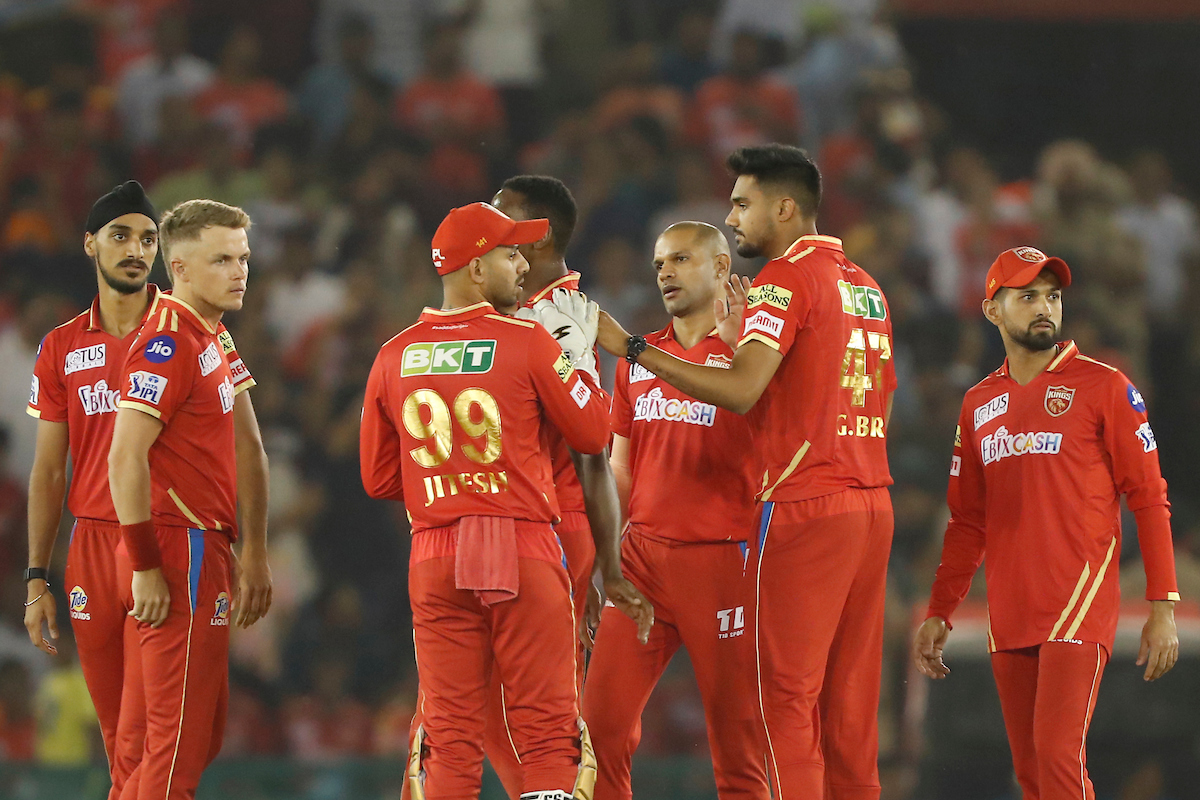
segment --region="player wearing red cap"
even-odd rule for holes
[[[41,343],[27,411],[38,420],[38,445],[30,482],[30,568],[26,571],[30,600],[24,617],[33,644],[50,653],[56,648],[44,638],[43,625],[57,638],[54,601],[47,577],[66,487],[68,451],[73,465],[68,506],[76,521],[72,531],[65,576],[70,604],[69,611],[83,671],[96,708],[112,780],[112,797],[116,798],[142,754],[145,719],[140,683],[125,667],[125,647],[137,641],[137,622],[127,616],[116,579],[114,558],[120,532],[108,485],[107,456],[119,399],[124,358],[143,323],[158,310],[158,289],[146,282],[158,247],[157,214],[136,182],[129,181],[98,200],[89,216],[83,248],[95,264],[99,293],[88,311],[50,332]],[[238,623],[251,625],[269,606],[271,586],[265,548],[265,456],[247,389],[255,385],[227,333],[221,332],[222,349],[234,372],[239,468],[244,477],[240,496],[247,542],[243,551],[243,602],[237,609]]]
[[[634,625],[610,607],[603,613],[585,685],[583,708],[599,762],[595,800],[631,798],[630,759],[640,740],[640,719],[648,697],[679,646],[686,646],[703,699],[718,795],[722,798],[770,798],[759,727],[752,638],[746,635],[748,584],[752,577],[746,574],[747,540],[751,529],[757,464],[745,445],[751,433],[744,417],[693,399],[636,364],[618,368],[612,407],[614,437],[612,460],[628,525],[622,549],[625,576],[645,592],[657,614],[648,644],[638,642]],[[733,351],[717,334],[714,304],[729,279],[730,255],[725,237],[714,227],[700,222],[681,222],[670,227],[656,240],[654,265],[671,324],[646,339],[680,359],[723,367],[731,363]]]
[[[161,295],[155,313],[148,319],[126,357],[108,464],[109,487],[120,524],[121,541],[116,558],[118,578],[130,616],[139,621],[137,642],[127,657],[126,670],[141,677],[146,725],[142,759],[124,785],[121,798],[193,798],[203,770],[220,749],[228,697],[228,655],[232,557],[230,546],[237,537],[237,453],[234,416],[234,372],[222,353],[219,325],[223,312],[240,309],[247,279],[249,218],[239,209],[205,199],[182,203],[164,216],[161,227],[164,253],[175,282],[174,294]]]
[[[755,566],[753,630],[759,707],[765,735],[768,776],[780,800],[879,798],[877,710],[880,685],[886,571],[893,526],[886,448],[887,418],[895,382],[887,304],[877,284],[844,254],[839,240],[815,233],[821,181],[817,168],[799,148],[776,144],[735,150],[728,163],[737,175],[727,222],[735,231],[739,255],[772,257],[752,283],[735,355],[728,369],[691,363],[626,332],[602,313],[599,340],[604,348],[638,364],[692,398],[746,415],[762,472],[755,482],[760,511],[752,558]],[[736,281],[730,284],[730,297],[742,289]]]
[[[1086,770],[1085,742],[1103,670],[1110,657],[1119,612],[1120,496],[1135,515],[1152,610],[1143,629],[1137,664],[1146,664],[1145,680],[1157,680],[1174,666],[1179,652],[1173,607],[1179,596],[1176,586],[1166,486],[1159,469],[1157,446],[1140,393],[1120,370],[1080,354],[1073,341],[1054,343],[1062,323],[1062,289],[1072,282],[1067,264],[1028,246],[1002,252],[987,274],[982,312],[1000,331],[1007,355],[1004,365],[967,392],[956,435],[947,494],[951,512],[926,620],[916,635],[913,654],[920,672],[941,679],[950,672],[941,659],[953,612],[964,597],[985,554],[989,621],[988,644],[1017,778],[1025,797],[1043,800],[1091,800],[1096,796]]]
[[[610,436],[604,397],[588,376],[578,373],[551,336],[535,323],[496,314],[495,306],[514,307],[527,266],[516,247],[543,238],[547,220],[515,222],[488,204],[478,203],[451,211],[433,236],[433,262],[444,282],[444,309],[426,309],[419,321],[383,346],[372,370],[364,402],[360,450],[363,483],[370,496],[404,501],[413,524],[409,582],[424,721],[412,741],[408,781],[413,798],[463,798],[478,793],[483,755],[483,721],[493,663],[504,688],[509,724],[522,766],[524,798],[566,798],[589,794],[595,771],[589,741],[578,713],[575,658],[576,629],[562,550],[551,524],[558,518],[548,454],[539,434],[547,419],[581,452],[602,452]],[[629,607],[650,626],[650,607],[630,586]]]

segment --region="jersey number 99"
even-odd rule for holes
[[[445,463],[452,455],[454,432],[451,417],[451,408],[436,390],[420,389],[411,393],[403,403],[402,412],[404,425],[410,436],[429,442],[408,452],[421,467],[436,468]],[[492,395],[480,388],[468,388],[459,393],[453,403],[453,419],[470,440],[461,446],[462,453],[474,463],[485,465],[496,461],[501,453],[501,419],[498,404]],[[484,439],[482,448],[476,443],[476,439]]]

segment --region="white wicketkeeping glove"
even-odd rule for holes
[[[555,338],[576,369],[586,372],[599,384],[599,378],[594,347],[597,335],[600,309],[596,303],[588,300],[582,292],[556,289],[550,297],[539,301],[530,308],[522,308],[516,313],[518,317],[538,322]]]

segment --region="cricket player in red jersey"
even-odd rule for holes
[[[33,644],[50,653],[56,652],[42,630],[48,625],[51,639],[57,638],[55,603],[47,575],[66,490],[68,452],[73,466],[68,506],[76,520],[72,533],[65,576],[70,602],[70,615],[82,667],[99,719],[115,799],[142,754],[145,719],[139,684],[130,686],[125,666],[126,648],[137,645],[136,621],[127,616],[116,579],[114,558],[120,532],[108,485],[107,454],[117,410],[124,357],[142,325],[157,309],[158,289],[146,282],[158,247],[157,215],[138,184],[131,180],[99,199],[89,217],[83,247],[95,264],[99,293],[89,310],[50,332],[43,341],[35,368],[28,413],[38,420],[38,445],[30,481],[30,567],[26,572],[29,596],[25,620]],[[255,383],[237,354],[230,336],[222,330],[221,341],[235,378],[239,471],[244,476],[240,493],[246,542],[243,549],[242,599],[236,610],[238,624],[250,625],[270,606],[271,584],[265,546],[265,455],[248,393]]]
[[[1081,354],[1073,341],[1055,343],[1062,324],[1062,290],[1072,282],[1067,263],[1028,246],[1002,252],[987,274],[982,312],[1000,331],[1007,355],[1004,365],[965,394],[950,470],[948,501],[951,512],[926,620],[915,637],[914,656],[919,670],[934,679],[950,673],[941,658],[952,618],[985,554],[989,621],[988,644],[1017,778],[1026,800],[1091,800],[1096,796],[1086,770],[1085,741],[1104,667],[1110,658],[1119,613],[1120,498],[1123,494],[1136,519],[1151,609],[1142,633],[1137,665],[1146,664],[1145,680],[1155,680],[1171,670],[1179,654],[1173,607],[1178,602],[1166,485],[1160,472],[1156,443],[1141,394],[1120,370]]]
[[[120,525],[117,569],[129,614],[138,621],[138,646],[126,669],[140,668],[145,702],[146,729],[143,756],[122,790],[121,798],[193,798],[203,770],[219,752],[227,712],[229,626],[233,563],[230,545],[237,537],[237,464],[234,415],[234,374],[222,353],[219,324],[223,313],[241,308],[248,272],[247,215],[240,209],[208,200],[182,202],[164,216],[160,228],[165,256],[174,279],[174,293],[161,295],[155,313],[147,320],[126,358],[109,459],[109,485]]]
[[[495,306],[515,307],[527,265],[516,246],[543,238],[547,220],[515,222],[488,204],[478,203],[453,210],[434,233],[432,257],[445,291],[443,310],[426,309],[419,321],[383,346],[368,379],[360,438],[361,473],[368,495],[405,502],[413,527],[409,585],[421,692],[421,723],[411,744],[409,790],[416,800],[471,797],[479,792],[483,754],[483,728],[491,670],[499,670],[513,743],[522,763],[524,799],[589,797],[595,769],[587,733],[579,717],[576,678],[576,626],[562,549],[552,525],[558,516],[549,457],[539,432],[548,418],[580,452],[602,452],[609,439],[606,399],[588,376],[576,371],[550,334],[535,323],[497,314]],[[650,624],[650,607],[633,586],[620,579],[618,601]]]
[[[690,397],[746,415],[761,471],[755,482],[759,513],[752,557],[755,567],[753,630],[760,712],[764,726],[768,774],[779,800],[865,800],[879,798],[877,709],[880,684],[886,571],[893,526],[886,449],[886,426],[895,382],[887,304],[876,282],[845,257],[840,241],[815,232],[821,180],[817,168],[799,148],[775,144],[736,150],[728,160],[736,176],[727,223],[734,229],[739,255],[771,257],[750,288],[736,351],[729,369],[695,364],[627,333],[602,313],[598,342],[606,349],[644,367]],[[732,280],[726,296],[736,297],[742,285]]]
[[[763,800],[770,797],[759,731],[753,641],[747,634],[746,611],[753,576],[747,574],[747,539],[752,529],[757,462],[747,444],[751,432],[744,417],[691,398],[637,364],[618,368],[612,406],[614,436],[612,460],[628,525],[622,549],[624,573],[656,608],[656,619],[648,644],[640,644],[634,624],[610,607],[604,610],[585,685],[583,711],[593,738],[598,766],[595,800],[627,800],[633,796],[630,775],[631,757],[640,739],[640,718],[651,692],[679,646],[687,647],[703,700],[718,794],[722,799]],[[646,340],[685,361],[728,368],[734,351],[719,337],[713,303],[723,303],[731,260],[725,235],[706,223],[682,222],[669,227],[656,241],[653,265],[672,323]]]

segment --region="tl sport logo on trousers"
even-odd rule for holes
[[[733,608],[720,610],[715,613],[719,624],[718,639],[727,639],[742,636],[745,631],[745,622],[744,605]]]
[[[70,591],[68,597],[69,601],[70,617],[76,620],[91,620],[91,614],[85,611],[88,601],[88,596],[81,586],[76,585]]]

